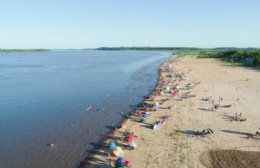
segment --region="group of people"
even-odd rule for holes
[[[137,145],[134,140],[135,140],[136,136],[135,136],[134,132],[125,131],[123,134],[123,137],[119,139],[117,139],[117,141],[110,137],[111,139],[108,144],[109,152],[109,156],[112,156],[112,158],[116,158],[115,163],[115,168],[127,168],[131,166],[131,162],[123,157],[124,152],[126,149],[129,150],[133,150],[138,147],[137,146]],[[121,124],[121,125],[116,127],[115,130],[122,129],[120,128],[125,128],[125,125]]]
[[[216,104],[215,101],[212,96],[208,96],[210,97],[202,97],[201,101],[202,99],[202,101],[206,101],[211,103],[209,108],[208,109],[208,110],[213,111],[217,111],[220,107],[225,108],[226,108],[232,107],[232,104],[228,104],[224,105],[222,104],[223,100],[223,98],[219,96],[218,101]],[[237,101],[239,100],[238,98]]]
[[[170,80],[175,80],[179,81],[184,78],[184,74],[179,74],[175,72],[175,70],[171,64],[174,60],[173,58],[169,58],[166,63],[165,66],[161,66],[159,70],[159,76],[160,78],[157,85],[156,89],[153,93],[153,95],[145,97],[145,98],[140,107],[139,107],[134,111],[130,114],[137,116],[137,121],[142,123],[146,123],[147,118],[154,112],[156,112],[163,103],[170,99],[166,98],[155,100],[155,97],[167,93],[174,95],[175,93],[179,94],[179,91],[169,86]],[[134,138],[138,137],[133,133],[135,132],[125,131],[122,135],[122,138],[116,140],[113,134],[109,135],[110,141],[108,142],[108,146],[110,154],[113,158],[115,167],[118,168],[124,168],[131,167],[131,162],[123,157],[124,151],[127,150],[133,150],[137,148],[137,145]],[[164,123],[167,119],[171,117],[170,115],[163,115],[160,119],[156,121],[151,124],[153,126],[158,126]],[[120,124],[120,125],[114,128],[115,131],[124,128],[126,131],[126,126],[124,124]]]
[[[171,57],[164,65],[160,67],[159,72],[159,80],[155,90],[152,95],[145,97],[145,98],[140,107],[139,107],[134,111],[130,114],[137,116],[137,122],[143,123],[147,123],[147,119],[152,113],[156,113],[160,107],[162,105],[172,97],[174,100],[181,101],[186,98],[189,98],[197,96],[196,94],[191,94],[190,90],[201,82],[197,81],[192,83],[188,83],[181,89],[178,82],[187,79],[186,74],[175,71],[177,70],[171,64],[176,61]],[[116,139],[111,133],[110,140],[108,146],[110,154],[113,158],[115,168],[127,168],[131,167],[132,163],[128,159],[124,158],[124,152],[127,150],[133,150],[137,148],[137,145],[135,139],[137,137],[133,131],[129,131],[122,132],[122,138]],[[221,107],[231,107],[231,105],[222,105],[223,99],[221,96],[216,103],[212,96],[208,97],[202,98],[203,101],[207,101],[211,103],[209,110],[214,111],[218,110]],[[214,132],[211,128],[207,128],[200,131],[194,131],[194,135],[205,137],[205,136],[214,134]],[[162,124],[172,116],[170,115],[163,115],[159,120],[155,121],[151,124],[153,129]],[[231,121],[246,121],[246,119],[242,117],[242,112],[238,116],[237,112]],[[121,124],[113,129],[116,130],[120,129],[127,130],[125,124]],[[260,137],[260,130],[254,134],[250,134],[249,138],[257,136]],[[160,96],[167,95],[167,98]],[[168,109],[172,110],[173,105]],[[175,96],[179,99],[174,99]]]
[[[206,101],[211,102],[211,104],[209,108],[210,111],[215,111],[219,109],[220,105],[220,104],[223,100],[222,96],[221,98],[220,96],[219,99],[218,103],[215,103],[215,101],[212,96],[210,96],[208,97],[202,98],[202,101]]]
[[[137,121],[141,123],[146,123],[147,118],[153,113],[155,113],[160,107],[165,102],[169,100],[170,97],[175,97],[179,98],[173,100],[180,100],[187,98],[195,97],[197,94],[191,94],[190,90],[195,86],[201,82],[197,81],[194,83],[190,83],[186,84],[184,88],[180,88],[178,82],[187,79],[184,73],[177,72],[175,68],[171,64],[176,61],[171,57],[167,62],[160,67],[159,72],[159,80],[155,90],[152,95],[145,97],[145,98],[140,107],[139,107],[134,111],[130,114],[137,116]],[[112,135],[108,145],[111,154],[115,161],[115,168],[131,167],[131,162],[123,157],[124,150],[134,150],[137,146],[134,140],[135,140],[136,136],[134,132],[126,131],[122,136],[119,142],[113,139],[114,138]],[[154,121],[151,125],[153,130],[158,126],[163,124],[165,121],[171,117],[171,115],[162,115],[159,120]],[[210,129],[206,130],[202,130],[201,135],[205,135],[208,133],[212,133],[214,132]],[[114,130],[121,129],[125,127],[124,125],[118,125]],[[169,98],[165,98],[161,97],[161,96],[167,94]],[[173,108],[168,108],[171,110]]]
[[[239,115],[236,113],[235,113],[234,117],[231,118],[231,122],[234,121],[238,121],[243,122],[241,121],[246,121],[247,119],[242,117],[242,113],[243,115],[242,111]]]
[[[259,139],[260,135],[260,127],[258,132],[257,130],[255,133],[256,134],[247,134],[249,135],[245,138],[249,139],[252,138],[257,138],[258,137]]]
[[[202,131],[197,130],[199,131],[195,132],[195,135],[205,137],[205,136],[210,134],[214,134],[214,131],[212,129],[208,128],[207,129],[203,129]]]
[[[202,101],[206,101],[211,102],[211,106],[210,106],[209,110],[214,111],[216,111],[219,107],[223,107],[228,108],[233,106],[231,105],[236,105],[235,103],[226,105],[221,105],[223,98],[221,97],[220,96],[218,102],[216,105],[212,96],[210,96],[208,97],[202,98]],[[241,111],[239,114],[237,113],[234,114],[234,116],[230,117],[230,121],[237,121],[242,122],[247,121],[247,118],[243,117],[243,113]],[[209,134],[213,134],[214,133],[213,130],[209,129],[203,129],[202,131],[198,131],[194,134],[201,136],[204,136]],[[250,139],[248,138],[253,138],[260,137],[260,130],[258,131],[256,131],[255,134],[250,133],[249,132],[245,138]],[[239,98],[235,99],[238,101],[239,101]]]

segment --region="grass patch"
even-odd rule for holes
[[[181,143],[179,146],[181,149],[189,147],[184,143]]]
[[[184,162],[186,158],[186,156],[182,153],[181,152],[180,158],[180,162],[183,163],[184,163]]]

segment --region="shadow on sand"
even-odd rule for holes
[[[187,130],[183,131],[179,130],[175,130],[176,132],[181,133],[187,136],[192,136],[190,137],[196,136],[197,131],[191,130]]]
[[[104,150],[108,148],[104,147],[107,146],[103,143],[90,143],[94,148],[93,150],[89,150],[88,152],[92,153],[83,160],[85,161],[80,162],[78,166],[75,168],[112,168],[111,163],[111,155],[108,150]]]
[[[222,132],[234,134],[244,135],[246,136],[253,135],[250,133],[238,131],[228,130],[221,130]]]
[[[113,168],[113,165],[112,167],[109,161],[105,161],[101,159],[99,159],[95,157],[87,157],[89,158],[85,158],[89,160],[85,162],[84,161],[79,164],[76,168]]]
[[[207,108],[197,108],[198,110],[205,111],[212,111]]]
[[[225,114],[221,116],[223,116],[223,120],[224,119],[227,121],[231,122],[231,121],[234,117],[235,116],[225,115]]]
[[[145,125],[139,125],[142,127],[146,128],[151,129],[151,126],[153,125],[145,123]]]

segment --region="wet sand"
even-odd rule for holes
[[[136,113],[126,120],[123,128],[119,129],[114,133],[113,138],[108,138],[78,167],[84,167],[107,168],[112,167],[116,158],[111,156],[111,150],[107,148],[107,143],[112,139],[114,139],[117,145],[123,147],[126,143],[121,140],[125,131],[135,132],[137,148],[133,150],[124,150],[123,157],[131,161],[133,168],[138,168],[195,167],[260,167],[259,163],[260,153],[260,137],[249,136],[259,130],[260,112],[260,71],[243,67],[235,67],[225,63],[212,59],[201,59],[190,57],[181,57],[169,62],[166,62],[162,65],[163,69],[169,68],[175,72],[173,76],[173,71],[161,73],[158,82],[169,81],[166,85],[171,91],[175,91],[176,85],[180,93],[174,96],[172,93],[166,93],[162,95],[153,95],[154,100],[167,100],[159,106],[159,110],[150,113],[145,123],[141,123]],[[214,134],[203,136],[197,136],[196,131],[208,128],[212,129]],[[162,116],[171,116],[155,129],[151,129],[151,124],[157,121],[162,121]],[[219,97],[223,98],[215,112],[208,109],[212,107],[212,99],[216,105],[218,103]],[[231,121],[232,117],[242,112],[241,118],[247,121]],[[203,101],[202,98],[206,98],[211,96],[211,101]],[[243,159],[245,155],[251,155],[255,157]],[[180,78],[180,82],[175,80]],[[179,96],[183,97],[181,100]]]

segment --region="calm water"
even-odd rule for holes
[[[15,167],[24,168],[34,167],[41,168],[65,168],[76,167],[78,163],[82,160],[103,136],[105,136],[112,126],[117,124],[122,118],[121,112],[129,112],[155,87],[157,76],[157,68],[161,62],[171,55],[170,53],[137,51],[110,51],[64,50],[62,51],[20,53],[0,53],[0,167],[7,168]],[[97,111],[87,111],[88,106],[101,110]],[[55,149],[51,149],[47,144],[56,143]]]

